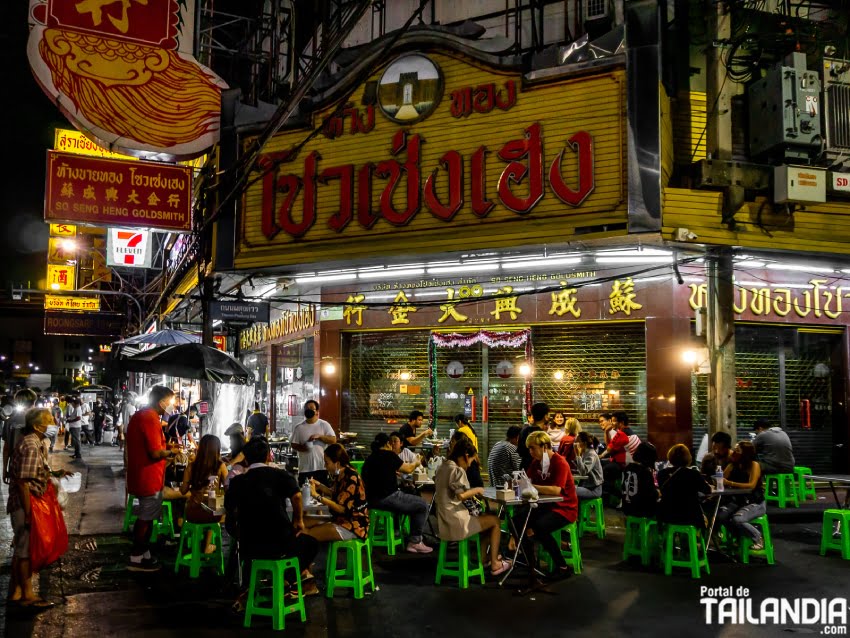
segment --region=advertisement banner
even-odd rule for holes
[[[100,299],[96,296],[86,297],[51,295],[45,295],[44,304],[45,310],[91,311],[96,312],[100,310]]]
[[[108,229],[107,240],[107,265],[114,267],[145,268],[151,268],[152,247],[151,242],[151,232],[146,230],[139,230],[117,229]]]
[[[169,164],[108,159],[48,151],[46,186],[45,220],[50,222],[59,221],[79,222],[100,226],[127,226],[162,229],[171,231],[184,232],[191,230],[192,171],[188,168]]]
[[[49,335],[68,335],[110,337],[116,337],[121,335],[125,319],[124,315],[112,313],[101,313],[93,314],[59,311],[45,311],[44,334]]]

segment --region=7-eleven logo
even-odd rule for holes
[[[144,262],[144,241],[145,237],[144,233],[131,231],[116,231],[115,237],[116,243],[114,250],[116,257],[121,257],[124,265],[133,265]]]

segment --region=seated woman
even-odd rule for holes
[[[555,412],[548,424],[548,428],[547,432],[549,436],[554,448],[559,446],[560,442],[565,435],[565,429],[566,417],[563,412]]]
[[[705,519],[700,503],[700,496],[711,493],[711,488],[696,468],[690,467],[692,463],[692,454],[684,444],[676,444],[670,448],[667,455],[669,466],[659,472],[658,479],[661,495],[657,513],[657,521],[664,523],[694,526],[701,530],[705,530]]]
[[[366,539],[368,534],[369,520],[365,487],[360,475],[350,464],[349,456],[341,444],[336,443],[327,447],[324,452],[324,461],[328,476],[333,478],[333,484],[330,488],[310,478],[311,495],[330,510],[331,518],[330,522],[311,516],[305,516],[305,532],[320,542],[332,542],[342,540]]]
[[[575,439],[574,447],[576,456],[576,468],[575,477],[583,477],[575,488],[578,498],[584,500],[602,497],[602,486],[603,480],[602,467],[598,455],[592,446],[592,440],[588,432],[580,432]]]
[[[576,454],[574,448],[574,443],[577,436],[582,430],[580,423],[577,418],[570,418],[565,421],[565,432],[558,445],[558,453],[567,460],[571,468],[575,467]],[[591,443],[589,447],[596,451],[595,445]]]
[[[655,483],[654,470],[657,454],[656,448],[648,442],[641,442],[635,452],[632,463],[628,464],[625,470],[623,482],[623,511],[626,516],[642,518],[654,518],[656,514],[658,498],[658,490]]]
[[[446,541],[459,541],[480,534],[489,536],[489,562],[487,558],[488,539],[481,539],[481,561],[485,566],[489,564],[493,576],[498,576],[510,568],[512,562],[502,559],[499,553],[501,534],[499,517],[492,514],[478,514],[474,503],[468,507],[464,502],[484,493],[483,487],[471,488],[468,479],[467,470],[478,454],[468,437],[460,435],[449,450],[447,460],[442,463],[435,476],[435,493],[439,537]]]
[[[749,523],[750,521],[764,515],[766,511],[760,464],[755,460],[756,454],[754,444],[749,441],[741,441],[732,449],[731,462],[724,471],[724,485],[730,488],[751,490],[749,494],[736,496],[720,507],[717,514],[716,523],[723,525],[738,535],[745,534],[753,540],[752,550],[764,549],[763,537],[757,528]]]
[[[454,420],[456,426],[455,435],[460,434],[466,435],[470,440],[474,448],[478,450],[479,448],[477,436],[468,419],[464,414],[457,414]],[[467,470],[467,477],[469,481],[470,487],[475,488],[484,486],[480,470],[480,460],[476,453],[475,457]]]
[[[202,437],[193,461],[187,465],[180,490],[181,494],[188,495],[185,510],[185,517],[188,522],[201,524],[222,522],[223,516],[216,515],[203,506],[207,503],[208,494],[211,484],[216,489],[223,488],[227,475],[227,469],[220,456],[220,440],[216,436],[208,434]],[[212,553],[216,548],[211,543],[212,531],[207,532],[205,553]]]
[[[545,432],[537,431],[530,434],[525,441],[532,459],[527,473],[538,493],[542,496],[560,496],[562,500],[552,503],[541,504],[531,510],[525,539],[523,539],[524,551],[527,558],[533,557],[533,548],[531,544],[536,540],[547,552],[558,567],[558,576],[564,578],[572,575],[571,571],[562,555],[560,546],[553,535],[554,532],[577,520],[578,512],[578,499],[572,473],[566,460],[552,449],[551,441]],[[514,516],[514,529],[521,529],[528,515],[528,504],[517,510]],[[539,584],[535,570],[530,570],[531,588]]]

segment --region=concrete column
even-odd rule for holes
[[[729,432],[733,441],[737,439],[736,426],[736,382],[735,359],[735,333],[733,303],[733,284],[732,249],[724,248],[712,248],[707,255],[708,270],[707,321],[707,343],[711,368],[709,377],[708,398],[709,436],[719,431]]]

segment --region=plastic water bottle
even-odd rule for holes
[[[306,480],[301,489],[302,493],[302,506],[311,503],[311,493],[309,480]]]
[[[716,491],[724,491],[725,487],[724,486],[724,475],[722,469],[718,467],[714,475],[714,478]]]

